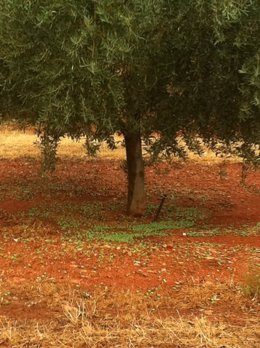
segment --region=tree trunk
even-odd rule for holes
[[[125,135],[126,155],[127,161],[128,183],[128,192],[127,211],[128,215],[141,216],[144,214],[145,197],[144,190],[144,164],[142,154],[142,149],[141,138],[140,133],[134,134],[129,133]]]

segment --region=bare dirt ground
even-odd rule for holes
[[[260,172],[250,168],[245,179],[241,184],[241,164],[231,159],[225,164],[210,153],[201,160],[193,157],[185,163],[178,161],[157,164],[146,168],[147,208],[145,216],[141,219],[128,218],[125,214],[126,188],[126,178],[122,168],[123,148],[112,153],[104,148],[99,159],[90,159],[85,157],[82,143],[73,143],[65,138],[60,147],[57,169],[53,174],[42,176],[40,172],[39,148],[33,145],[35,135],[2,128],[0,137],[0,347],[158,347],[162,348],[223,347],[260,347],[259,315],[260,189]],[[168,195],[158,222],[152,222],[162,194]]]

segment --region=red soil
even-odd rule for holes
[[[46,204],[85,202],[104,202],[111,203],[125,200],[126,179],[118,161],[64,161],[58,165],[57,171],[46,180],[38,175],[39,163],[31,160],[19,160],[13,161],[0,160],[1,196],[0,202],[0,262],[1,276],[3,280],[16,283],[35,281],[41,277],[53,278],[55,281],[67,284],[78,284],[86,288],[92,288],[97,286],[124,289],[128,288],[145,291],[152,288],[159,287],[163,290],[185,281],[189,278],[203,280],[209,278],[222,280],[234,278],[238,281],[242,279],[250,264],[250,247],[260,248],[260,237],[231,235],[202,237],[188,237],[179,230],[169,237],[156,237],[148,239],[148,246],[144,254],[133,253],[133,246],[123,244],[84,242],[82,251],[69,250],[69,245],[65,247],[61,239],[62,233],[53,221],[47,221],[42,233],[42,239],[25,243],[20,237],[20,226],[13,214]],[[204,165],[196,163],[188,163],[173,167],[166,164],[161,164],[146,170],[147,192],[148,201],[159,202],[161,192],[175,198],[177,206],[196,207],[210,211],[210,217],[202,222],[213,228],[219,226],[237,228],[245,224],[253,226],[260,221],[260,171],[250,171],[245,186],[240,185],[241,164],[228,164],[225,178],[219,177],[219,167],[215,165]],[[117,210],[107,213],[109,223],[116,223],[125,214],[121,205]],[[29,192],[29,197],[19,197],[19,189],[31,185],[33,192]],[[46,248],[46,238],[53,240]],[[51,188],[54,183],[56,190]],[[203,243],[201,249],[198,243]]]

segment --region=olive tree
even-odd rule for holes
[[[172,155],[185,156],[186,148],[201,153],[199,138],[217,151],[220,143],[223,149],[234,152],[234,142],[237,153],[252,158],[255,154],[252,145],[259,144],[260,115],[259,78],[260,65],[259,50],[259,0],[227,0],[220,2],[216,0],[173,1],[165,0],[43,0],[0,0],[0,62],[3,62],[4,72],[0,74],[1,98],[4,102],[6,111],[10,110],[15,117],[37,125],[45,140],[52,139],[58,140],[63,135],[106,141],[111,148],[115,147],[114,135],[118,133],[124,135],[128,177],[128,198],[127,209],[129,214],[142,215],[144,210],[144,163],[141,145],[146,143],[153,159],[161,155]],[[185,143],[185,148],[179,141],[180,134]]]

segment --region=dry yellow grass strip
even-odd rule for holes
[[[68,289],[52,282],[45,282],[32,284],[0,284],[0,299],[7,291],[24,305],[24,312],[36,306],[35,316],[39,319],[15,317],[13,312],[11,316],[1,314],[2,303],[0,306],[0,344],[16,348],[35,347],[97,348],[101,347],[112,348],[144,348],[148,347],[165,348],[225,348],[258,348],[260,332],[256,312],[256,303],[244,297],[243,293],[233,285],[208,283],[200,284],[189,283],[183,287],[178,294],[173,292],[162,296],[160,300],[137,292],[119,292],[102,289],[89,293],[78,288]],[[230,302],[238,317],[231,321],[228,313],[230,309],[227,304],[227,311],[212,315],[216,307],[208,302],[212,295],[217,293],[222,306]],[[191,312],[199,306],[205,309],[203,313],[193,316]],[[178,315],[178,309],[190,309],[186,315]],[[52,313],[49,318],[45,316],[48,311]],[[42,312],[36,310],[38,305],[42,308]],[[162,316],[162,310],[168,309]],[[11,306],[11,301],[6,307]]]
[[[31,132],[24,132],[16,130],[8,130],[2,131],[0,127],[0,158],[11,159],[15,159],[21,157],[26,157],[39,158],[41,154],[37,136]],[[79,141],[74,141],[68,138],[63,138],[58,148],[58,157],[77,158],[87,158],[86,152],[84,148],[84,140],[82,139]],[[117,158],[124,158],[124,149],[120,147],[114,151],[109,150],[105,144],[102,146],[101,157],[104,158],[110,159]]]
[[[72,321],[58,327],[54,321],[48,325],[40,324],[36,322],[31,322],[30,326],[13,322],[2,320],[0,324],[0,342],[5,343],[9,343],[14,347],[18,348],[27,347],[73,347],[78,348],[87,347],[91,348],[102,347],[119,347],[123,348],[132,347],[178,347],[217,348],[221,347],[244,348],[257,348],[259,335],[260,334],[257,320],[248,321],[247,325],[243,327],[231,326],[220,322],[214,323],[203,317],[196,318],[192,320],[169,318],[162,320],[148,317],[137,322],[129,323],[128,327],[123,327],[120,323],[120,317],[115,318],[111,321],[104,318],[103,323],[98,325],[88,320],[87,317],[80,318],[77,322]]]
[[[38,141],[37,136],[30,130],[25,132],[12,128],[4,126],[0,126],[0,158],[13,159],[21,157],[26,157],[39,158],[41,154],[39,145],[37,145]],[[63,138],[58,147],[58,157],[63,158],[65,157],[70,158],[87,158],[86,152],[84,148],[84,138],[79,141],[74,141],[68,138]],[[207,150],[203,156],[201,157],[192,153],[189,154],[189,159],[193,161],[199,161],[207,163],[220,163],[224,161],[233,162],[241,161],[237,158],[224,158],[218,157],[211,151]],[[117,150],[111,151],[104,143],[101,148],[101,152],[97,156],[108,159],[125,159],[125,150],[122,146],[118,146]],[[116,139],[120,141],[123,139],[118,137]]]

